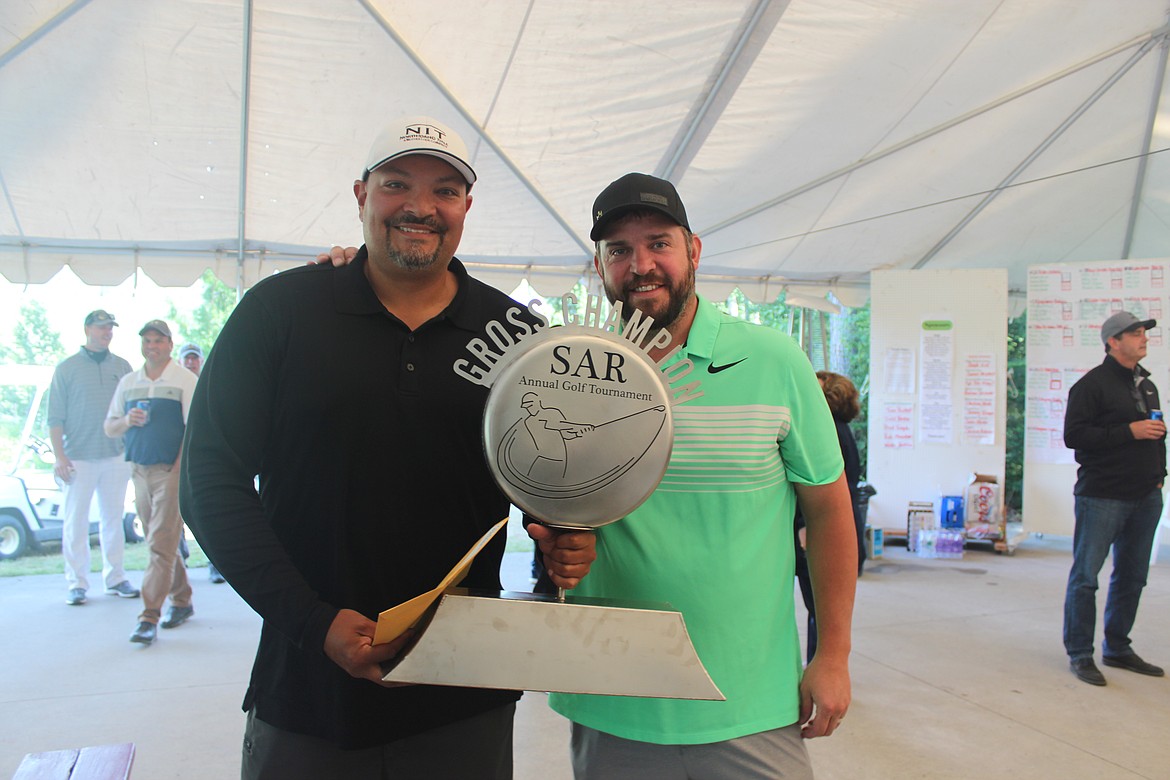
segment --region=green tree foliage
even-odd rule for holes
[[[1013,320],[1009,320],[1007,354],[1007,409],[1006,434],[1005,501],[1007,508],[1019,512],[1022,507],[1022,491],[1024,464],[1026,357],[1026,312]]]
[[[860,392],[860,413],[850,426],[856,440],[860,455],[862,480],[866,478],[867,468],[870,356],[870,304],[868,300],[864,306],[844,310],[833,322],[840,348],[835,358],[840,361],[839,367],[835,366],[831,369],[850,378]]]
[[[0,363],[53,366],[64,358],[66,351],[62,344],[60,334],[49,325],[45,308],[37,301],[22,305],[19,320],[14,327],[9,342],[0,346]],[[13,463],[20,433],[35,393],[35,387],[31,386],[0,386],[0,463],[8,465]],[[33,432],[42,438],[47,437],[46,410],[42,402]]]
[[[204,287],[202,295],[202,304],[189,314],[178,312],[172,302],[168,317],[177,328],[175,348],[192,341],[202,347],[205,355],[209,353],[237,302],[236,291],[224,283],[210,271],[205,271],[201,278]]]
[[[33,301],[21,306],[20,318],[13,330],[9,344],[0,345],[0,358],[7,363],[52,366],[64,358],[66,352],[59,334],[49,324],[45,308],[39,302]]]
[[[828,318],[828,339],[830,343],[828,370],[847,376],[857,386],[861,396],[861,413],[851,424],[860,454],[862,479],[867,473],[867,444],[870,328],[870,309],[868,301],[863,307],[846,309],[840,314]],[[796,337],[802,318],[814,333],[808,346],[813,347],[810,360],[816,368],[824,364],[819,334],[815,334],[820,322],[820,312],[788,306],[783,296],[771,303],[759,304],[751,302],[737,288],[725,302],[716,304],[726,313],[780,330]]]
[[[563,296],[557,296],[544,298],[547,309],[552,311],[548,314],[550,325],[555,326],[564,325]],[[588,290],[583,282],[579,281],[567,292],[575,297],[579,305],[583,304],[589,294]]]
[[[715,302],[716,306],[726,313],[754,323],[765,325],[789,334],[794,323],[791,309],[780,298],[770,303],[755,303],[748,299],[739,289],[734,289],[725,301]]]

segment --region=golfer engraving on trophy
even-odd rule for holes
[[[503,434],[496,453],[502,479],[517,488],[548,498],[578,498],[602,489],[623,475],[643,458],[662,432],[666,422],[666,406],[658,405],[628,413],[597,423],[569,419],[559,406],[546,405],[538,393],[526,391],[519,404],[526,413]],[[604,441],[593,439],[595,435],[604,435]]]

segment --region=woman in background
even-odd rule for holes
[[[858,543],[858,577],[862,574],[866,554],[864,540],[864,521],[859,502],[860,458],[855,439],[848,424],[860,414],[859,392],[848,378],[833,372],[818,370],[817,374],[833,417],[844,463],[844,471],[849,490]],[[811,661],[816,649],[817,635],[813,594],[804,550],[805,538],[804,520],[798,508],[795,519],[796,559],[796,572],[803,600],[808,612],[807,650],[806,661]]]

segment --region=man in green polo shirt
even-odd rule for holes
[[[728,700],[717,702],[552,693],[549,704],[572,721],[572,758],[576,780],[740,780],[813,777],[803,739],[832,735],[850,704],[850,627],[856,580],[856,536],[837,435],[823,392],[807,357],[787,335],[722,314],[694,290],[702,240],[691,233],[683,204],[671,182],[642,174],[628,174],[608,186],[594,201],[592,238],[596,243],[595,267],[610,298],[649,316],[672,336],[669,347],[650,352],[655,361],[682,344],[666,365],[689,358],[702,379],[702,395],[674,408],[675,440],[668,471],[652,496],[622,521],[596,529],[596,560],[573,594],[669,603],[683,613],[689,634],[704,665]],[[795,617],[793,519],[798,498],[807,523],[807,547],[820,635],[817,653],[804,671]],[[336,247],[317,261],[344,265],[356,250]]]
[[[650,316],[673,337],[669,349],[683,345],[671,362],[690,358],[702,380],[702,396],[675,407],[675,443],[668,471],[654,494],[623,521],[597,529],[597,560],[573,594],[666,602],[682,612],[698,654],[728,701],[718,702],[560,694],[550,696],[551,707],[572,720],[573,761],[576,778],[804,778],[813,775],[802,739],[832,734],[851,703],[848,661],[856,571],[855,531],[834,424],[812,367],[797,345],[783,334],[724,315],[694,291],[702,241],[691,233],[683,204],[669,181],[631,173],[610,184],[594,201],[592,238],[596,243],[595,266],[609,298]],[[808,523],[807,535],[820,638],[817,654],[802,673],[793,594],[793,518],[798,498]]]

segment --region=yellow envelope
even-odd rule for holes
[[[387,643],[398,637],[411,626],[416,623],[447,588],[458,585],[466,576],[475,557],[506,524],[509,518],[505,517],[483,535],[444,578],[436,588],[380,613],[377,623],[374,640],[375,645]]]

